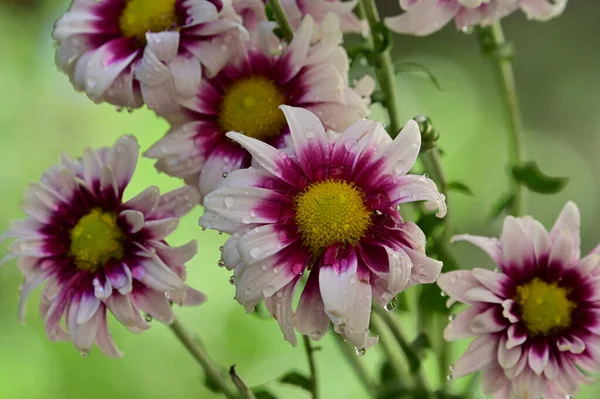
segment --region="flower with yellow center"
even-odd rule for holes
[[[146,39],[146,32],[159,32],[172,30],[178,23],[175,7],[176,0],[127,0],[127,3],[119,18],[119,26],[122,32],[126,37],[135,38],[145,43]]]
[[[224,132],[234,131],[242,133],[250,137],[262,140],[280,135],[281,128],[286,124],[284,115],[278,107],[285,103],[285,96],[277,87],[274,81],[262,76],[252,76],[233,83],[226,91],[221,104],[219,116],[219,123]]]
[[[571,326],[571,313],[576,308],[576,304],[568,299],[569,291],[555,283],[548,283],[536,277],[531,282],[517,287],[517,294],[514,300],[519,304],[521,311],[522,319],[527,328],[532,335],[549,335]]]
[[[108,261],[112,259],[121,260],[124,254],[124,251],[122,243],[125,236],[117,224],[116,218],[116,214],[109,212],[103,212],[101,209],[97,208],[79,220],[70,233],[71,240],[69,254],[73,259],[75,264],[79,269],[94,272]]]
[[[295,198],[296,222],[303,242],[314,254],[318,254],[324,249],[333,244],[342,244],[355,245],[364,235],[371,223],[371,213],[364,203],[364,196],[360,189],[352,184],[345,181],[328,179],[311,185]]]

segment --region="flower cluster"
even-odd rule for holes
[[[219,265],[234,273],[235,299],[250,312],[261,302],[277,321],[285,339],[296,346],[296,332],[319,341],[330,327],[360,353],[378,342],[370,330],[372,306],[390,307],[398,294],[414,285],[435,283],[450,296],[449,307],[458,301],[469,306],[452,319],[443,334],[447,341],[476,337],[450,371],[452,379],[483,370],[483,392],[498,398],[563,398],[591,380],[587,372],[600,370],[600,248],[580,259],[579,210],[568,202],[550,233],[531,217],[506,217],[500,239],[462,235],[453,240],[471,242],[486,251],[499,267],[494,271],[478,268],[441,274],[443,253],[434,244],[435,259],[425,252],[440,237],[427,237],[417,224],[405,219],[404,203],[425,202],[414,209],[425,217],[447,215],[445,196],[427,175],[410,173],[420,153],[438,150],[422,146],[419,125],[411,119],[401,130],[398,114],[387,131],[383,124],[367,119],[376,81],[367,75],[349,83],[350,57],[343,45],[344,33],[368,33],[367,24],[353,13],[359,0],[281,0],[274,11],[266,0],[75,0],[55,25],[56,64],[89,99],[131,109],[146,106],[171,125],[166,134],[143,153],[159,171],[182,180],[182,188],[162,195],[154,185],[126,201],[123,194],[136,168],[140,149],[134,136],[123,136],[111,147],[85,150],[81,159],[65,155],[26,191],[21,206],[27,218],[12,222],[0,241],[11,239],[0,265],[16,259],[25,280],[21,287],[20,318],[24,317],[25,299],[42,284],[40,311],[50,340],[69,340],[84,355],[96,343],[106,355],[120,357],[107,326],[108,312],[132,332],[146,331],[152,318],[169,325],[175,321],[172,305],[195,306],[205,302],[205,296],[186,284],[186,264],[198,252],[195,240],[176,248],[165,241],[182,217],[198,204],[205,206],[199,225],[228,234]],[[387,43],[389,30],[421,36],[436,32],[454,18],[458,29],[490,25],[519,8],[531,19],[547,20],[561,14],[568,0],[399,0],[404,13],[373,24],[373,39],[357,50],[378,69],[384,105],[391,109],[395,91]],[[378,18],[366,2],[362,7],[371,21]],[[271,13],[286,14],[273,22]]]
[[[562,13],[566,6],[568,0],[400,0],[400,6],[405,12],[401,15],[387,18],[385,22],[388,28],[399,33],[423,36],[436,32],[454,19],[457,29],[467,31],[478,25],[486,26],[520,9],[526,14],[527,18],[542,21],[548,20]]]

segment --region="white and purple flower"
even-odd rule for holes
[[[356,122],[341,134],[327,131],[317,116],[305,109],[282,106],[291,134],[292,146],[284,151],[256,139],[232,131],[227,136],[248,150],[261,167],[235,171],[222,181],[218,189],[204,198],[205,212],[200,221],[201,226],[232,234],[223,248],[221,264],[234,271],[237,300],[250,312],[263,298],[267,308],[278,321],[285,338],[296,345],[294,329],[317,340],[326,334],[330,320],[339,334],[358,348],[367,348],[377,342],[377,337],[370,337],[369,326],[372,298],[384,307],[400,292],[412,285],[435,282],[442,263],[425,256],[425,235],[414,223],[403,220],[397,208],[400,204],[425,200],[428,206],[439,209],[438,216],[443,217],[446,212],[444,198],[431,180],[423,176],[407,175],[419,153],[421,138],[416,122],[410,121],[393,142],[380,123],[364,120]],[[292,304],[296,287],[305,276],[306,282],[295,313]]]
[[[362,21],[354,14],[353,10],[358,3],[358,0],[347,1],[333,0],[282,0],[281,4],[293,29],[299,28],[303,19],[307,15],[312,16],[316,23],[314,28],[318,30],[316,37],[322,29],[328,29],[326,17],[327,13],[333,13],[339,18],[341,31],[344,33],[363,33],[367,28],[365,22]],[[237,12],[243,17],[244,25],[248,30],[252,31],[256,30],[259,23],[266,20],[265,6],[268,0],[233,0],[233,5]]]
[[[138,145],[134,137],[126,136],[118,140],[113,147],[96,150],[87,149],[80,160],[74,160],[65,155],[61,157],[60,165],[50,168],[43,176],[40,182],[31,185],[25,194],[21,206],[28,218],[14,221],[0,239],[14,238],[7,248],[9,252],[0,262],[0,266],[17,257],[19,267],[26,280],[20,290],[20,318],[24,317],[25,301],[34,289],[46,283],[41,295],[40,312],[44,319],[47,336],[52,340],[70,340],[85,355],[95,342],[105,354],[116,357],[121,356],[108,330],[106,317],[107,309],[125,326],[133,332],[140,332],[150,327],[140,311],[163,323],[171,323],[174,317],[171,307],[171,301],[180,305],[198,305],[205,300],[204,295],[185,284],[185,265],[197,252],[196,242],[192,241],[182,247],[171,247],[163,239],[176,228],[180,217],[189,211],[198,201],[198,191],[191,187],[185,187],[160,196],[156,186],[150,187],[127,202],[123,202],[122,197],[136,167],[138,156]]]
[[[466,352],[453,366],[452,376],[457,378],[483,369],[482,389],[485,394],[492,394],[496,399],[535,398],[562,399],[577,392],[579,384],[594,381],[583,372],[598,371],[600,366],[600,250],[596,249],[580,260],[580,217],[578,208],[572,203],[567,203],[549,234],[540,223],[529,217],[518,218],[506,217],[500,239],[463,235],[453,239],[468,241],[484,250],[498,266],[498,272],[481,269],[450,272],[439,277],[438,284],[450,297],[449,304],[459,301],[471,306],[456,316],[445,330],[445,339],[452,340],[475,337]]]
[[[209,76],[214,76],[234,57],[239,46],[237,42],[248,39],[248,34],[241,24],[241,19],[234,11],[229,0],[73,0],[69,9],[56,23],[52,36],[58,43],[56,61],[59,68],[68,74],[74,87],[85,92],[94,102],[108,102],[121,107],[138,108],[145,102],[152,108],[167,105],[179,96],[191,97],[202,76],[202,71]]]
[[[397,16],[386,18],[385,22],[388,28],[398,33],[424,36],[438,31],[453,19],[458,29],[463,30],[469,29],[476,25],[486,26],[520,9],[526,14],[528,18],[540,21],[546,21],[559,15],[563,12],[568,0],[400,0],[400,6],[406,12]]]
[[[346,129],[351,123],[368,115],[373,80],[367,77],[360,81],[354,90],[348,86],[348,58],[338,40],[341,35],[333,33],[311,46],[310,41],[313,23],[311,17],[306,17],[289,46],[275,56],[268,40],[257,46],[249,45],[237,62],[230,64],[214,78],[204,77],[194,98],[181,102],[184,118],[191,122],[175,123],[167,135],[150,148],[144,155],[157,160],[156,167],[169,175],[184,178],[187,183],[198,186],[203,196],[212,191],[226,174],[234,170],[251,166],[251,156],[247,151],[226,137],[226,132],[235,131],[263,141],[277,148],[283,148],[289,138],[289,127],[282,112],[278,107],[283,104],[303,107],[319,115],[326,127],[338,130]],[[330,14],[332,30],[337,20]]]

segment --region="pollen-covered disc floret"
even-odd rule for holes
[[[304,245],[317,254],[333,244],[344,244],[356,245],[365,234],[371,222],[371,212],[364,204],[365,199],[361,189],[343,180],[329,179],[311,184],[294,198],[295,204],[295,221]]]
[[[452,367],[452,376],[457,378],[483,369],[482,387],[484,394],[493,395],[496,399],[533,398],[563,399],[576,393],[580,384],[592,381],[584,372],[597,372],[600,368],[600,258],[600,249],[596,249],[580,260],[579,211],[573,203],[568,203],[550,232],[530,217],[506,219],[500,239],[463,235],[454,239],[472,242],[488,253],[499,267],[498,272],[481,269],[451,272],[440,276],[438,284],[450,297],[449,304],[459,301],[472,306],[457,315],[445,330],[445,339],[451,340],[475,337],[467,351]]]
[[[56,62],[59,68],[69,76],[75,89],[83,91],[95,102],[108,102],[119,107],[136,108],[146,103],[153,110],[172,111],[177,108],[177,100],[192,97],[202,77],[203,70],[210,75],[216,74],[236,56],[237,42],[248,39],[249,35],[242,25],[242,20],[232,7],[230,0],[72,0],[69,10],[56,22],[52,37],[57,41]]]
[[[87,353],[95,342],[105,354],[116,357],[121,355],[113,342],[107,326],[106,314],[108,310],[131,331],[140,332],[150,327],[142,312],[161,322],[170,323],[174,320],[170,304],[197,305],[204,301],[204,295],[185,284],[185,264],[196,254],[196,242],[192,241],[181,247],[169,247],[164,238],[176,228],[179,218],[188,212],[198,201],[199,195],[196,189],[188,186],[162,195],[153,185],[128,201],[123,202],[123,193],[135,169],[138,157],[138,144],[132,136],[121,137],[112,147],[97,150],[87,149],[79,161],[63,155],[59,165],[50,168],[43,176],[40,183],[32,184],[25,194],[21,205],[28,218],[14,221],[0,239],[14,238],[8,246],[8,254],[0,261],[0,265],[15,258],[26,280],[21,287],[20,316],[24,318],[25,300],[34,289],[46,283],[41,295],[40,312],[45,322],[47,336],[53,340],[70,340],[83,353]]]
[[[340,134],[330,130],[326,132],[322,120],[306,109],[281,106],[290,130],[290,147],[280,151],[264,142],[238,133],[228,133],[227,137],[247,150],[261,167],[234,171],[223,178],[218,188],[204,198],[205,212],[200,221],[201,226],[232,234],[222,250],[222,264],[234,272],[236,299],[250,311],[263,299],[267,308],[277,320],[287,341],[296,345],[294,329],[318,341],[326,332],[331,321],[337,332],[360,350],[377,343],[377,337],[370,336],[369,327],[372,298],[384,307],[400,292],[412,285],[436,281],[442,263],[425,256],[425,237],[415,223],[403,221],[396,207],[402,203],[425,200],[430,208],[438,207],[440,218],[446,214],[445,200],[431,180],[424,176],[407,175],[419,152],[421,136],[416,122],[410,121],[393,142],[381,124],[365,120],[357,121]],[[307,280],[297,305],[293,304],[295,288],[304,276]]]
[[[439,30],[453,19],[458,29],[468,32],[478,25],[485,26],[489,25],[520,9],[526,14],[527,18],[540,21],[546,21],[559,15],[564,11],[568,0],[446,0],[442,1],[436,0],[400,0],[400,5],[404,12],[397,16],[386,18],[385,22],[388,28],[399,33],[421,36],[428,35]]]
[[[331,32],[312,44],[313,22],[310,16],[305,18],[290,44],[275,43],[266,36],[246,43],[238,59],[215,76],[205,76],[197,88],[195,98],[179,102],[183,112],[167,116],[174,120],[170,131],[146,152],[146,156],[157,160],[156,168],[172,176],[183,178],[190,184],[196,184],[203,196],[214,190],[224,176],[233,171],[250,166],[251,156],[247,151],[226,137],[226,133],[234,131],[265,142],[277,148],[283,148],[289,140],[289,125],[278,106],[285,105],[303,107],[319,115],[327,129],[343,130],[356,120],[366,117],[369,112],[370,95],[373,89],[372,79],[367,77],[360,80],[354,89],[348,85],[348,58],[340,42],[341,34],[338,28],[338,21],[334,15],[328,15],[328,25]]]

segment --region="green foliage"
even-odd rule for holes
[[[277,380],[282,383],[296,386],[304,389],[310,392],[311,388],[311,379],[300,373],[296,371],[292,371],[287,373]]]
[[[449,182],[447,185],[447,189],[451,191],[459,192],[466,195],[470,196],[474,196],[474,194],[470,188],[464,183],[457,181],[452,181],[454,182]]]
[[[535,161],[530,161],[520,165],[516,166],[512,168],[512,175],[516,181],[525,186],[530,190],[542,194],[554,194],[560,192],[565,187],[569,180],[568,178],[562,177],[551,177],[543,173]]]

